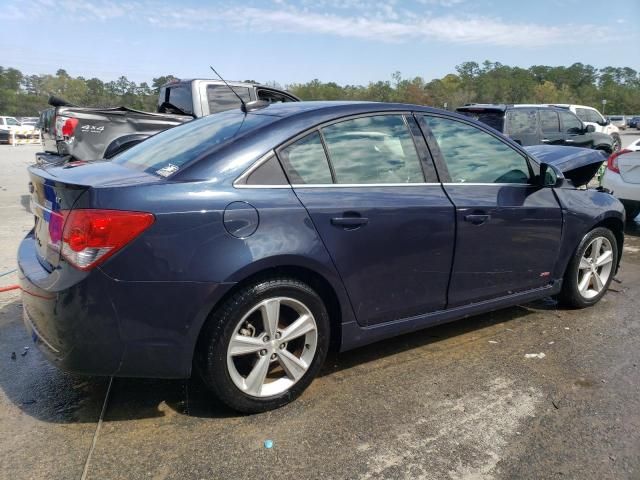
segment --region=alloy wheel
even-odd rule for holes
[[[237,324],[227,348],[227,366],[229,375],[235,386],[246,394],[255,397],[269,397],[283,393],[300,380],[308,370],[314,358],[318,342],[318,332],[315,318],[308,307],[298,300],[286,297],[274,297],[263,300],[250,309]]]
[[[581,296],[586,299],[591,299],[599,295],[606,286],[612,271],[614,258],[612,245],[607,237],[595,237],[589,244],[585,250],[581,258],[577,274],[578,276],[577,280],[578,290]]]

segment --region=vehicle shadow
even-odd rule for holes
[[[630,236],[636,237],[640,237],[640,216],[638,216],[635,220],[629,221],[626,223],[625,228],[625,235]]]
[[[16,299],[0,308],[0,350],[5,366],[0,371],[0,388],[9,400],[25,414],[49,423],[95,423],[99,417],[109,382],[106,377],[87,377],[66,373],[49,364],[35,348],[30,348],[23,357],[24,347],[31,344],[22,324],[20,301]],[[192,379],[180,380],[114,378],[104,421],[122,421],[155,418],[178,414],[198,418],[217,418],[236,417],[240,415],[219,402],[206,388],[195,374]],[[451,339],[464,343],[476,341],[478,332],[504,322],[509,322],[528,315],[534,310],[553,310],[557,304],[550,298],[524,306],[518,306],[453,322],[397,337],[343,353],[330,353],[320,376],[329,376],[351,368]],[[16,352],[15,359],[11,359],[11,352]],[[472,331],[473,337],[465,338]]]

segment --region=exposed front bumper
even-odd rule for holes
[[[182,378],[190,376],[194,349],[200,329],[218,298],[232,285],[197,282],[122,282],[109,277],[98,268],[88,273],[78,271],[64,262],[52,272],[47,271],[36,257],[35,238],[30,234],[21,243],[18,253],[19,279],[22,290],[24,323],[33,340],[47,358],[61,369],[83,374],[173,378]]]

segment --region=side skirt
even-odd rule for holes
[[[562,280],[557,280],[549,285],[539,288],[467,305],[384,323],[365,327],[360,326],[354,321],[342,324],[342,342],[340,351],[345,351],[376,342],[388,338],[408,333],[475,315],[497,310],[557,294],[561,291]]]

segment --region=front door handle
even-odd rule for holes
[[[464,220],[471,223],[475,225],[480,225],[490,220],[491,216],[492,215],[486,214],[469,214],[464,217]]]
[[[340,226],[349,229],[353,229],[368,224],[368,218],[363,217],[359,217],[353,216],[355,217],[335,217],[331,219],[331,224],[336,226]]]
[[[574,143],[574,140],[570,138],[568,138],[564,140],[566,141],[564,142],[569,143]]]
[[[550,140],[546,138],[542,138],[541,141],[543,143],[549,143],[550,141]]]

